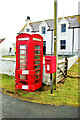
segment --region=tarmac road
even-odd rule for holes
[[[78,108],[77,108],[70,106],[53,106],[40,104],[28,102],[17,99],[7,95],[0,92],[0,102],[1,100],[1,93],[2,95],[2,118],[78,118]],[[0,110],[0,114],[1,116],[1,112]]]

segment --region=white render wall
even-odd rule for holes
[[[63,52],[66,53],[71,53],[72,51],[72,44],[73,34],[73,30],[72,29],[68,29],[69,25],[69,23],[64,17],[63,20],[62,18],[58,24],[58,53],[62,54],[61,53],[63,54]],[[60,40],[66,40],[66,49],[65,50],[61,50],[60,47]],[[62,33],[64,32],[61,33],[61,24],[66,24],[66,32]]]
[[[0,60],[2,57],[2,51],[0,51]]]
[[[51,54],[51,31],[47,31],[47,36],[45,40],[46,40],[46,54]],[[54,41],[54,40],[53,41]],[[54,42],[53,42],[54,43]]]
[[[42,34],[39,32],[35,33],[38,34],[39,34],[43,37],[43,41],[46,41],[46,54],[51,54],[51,41],[52,37],[51,39],[52,35],[52,31],[46,31],[46,34]],[[54,31],[53,33],[53,49],[54,47]]]
[[[73,30],[72,29],[68,29],[67,32],[66,40],[67,44],[66,43],[67,47],[67,52],[72,52],[72,44],[73,34]]]
[[[2,57],[2,46],[0,44],[0,60]]]
[[[16,75],[15,74],[15,72],[16,60],[14,59],[6,58],[2,58],[1,60],[0,58],[0,73],[5,74],[12,76]]]
[[[43,41],[46,41],[46,54],[51,54],[51,43],[52,35],[52,31],[47,31],[49,28],[46,22],[44,21],[40,24],[39,28],[39,32],[36,33],[40,34],[43,38]],[[41,27],[44,26],[46,27],[46,34],[42,34],[41,31]],[[53,33],[53,48],[54,46],[54,31]]]
[[[0,49],[2,52],[2,56],[4,56],[9,55],[9,51],[10,47],[12,48],[11,53],[11,55],[15,55],[14,47],[13,47],[12,43],[5,39],[0,45]]]
[[[80,49],[80,27],[78,30],[78,49]]]
[[[77,51],[78,49],[78,32],[80,28],[75,28],[74,31],[74,51]]]

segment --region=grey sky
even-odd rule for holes
[[[53,19],[54,17],[54,0],[0,0],[0,38],[4,38],[4,37],[8,40],[12,42],[15,42],[16,38],[16,33],[20,31],[25,24],[25,20],[27,16],[30,16],[31,17],[31,21],[38,21],[48,19]],[[58,17],[68,16],[73,15],[77,15],[78,13],[78,1],[80,1],[80,0],[58,0]]]

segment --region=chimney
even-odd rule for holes
[[[31,17],[27,16],[27,20],[30,20],[30,18]]]
[[[29,16],[28,15],[26,21],[25,19],[27,25],[28,24],[31,22],[31,21]]]

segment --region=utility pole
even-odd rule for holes
[[[56,69],[57,67],[57,0],[54,0],[54,56],[56,56]],[[57,76],[57,72],[53,73],[53,90],[56,90]]]

